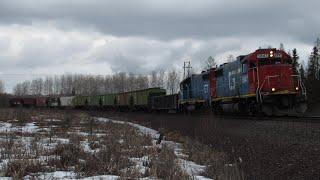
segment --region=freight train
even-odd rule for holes
[[[299,75],[295,73],[296,71],[292,64],[292,58],[285,51],[270,48],[266,49],[259,49],[254,52],[247,55],[237,57],[237,59],[231,62],[223,64],[218,67],[212,68],[199,74],[193,74],[183,80],[180,84],[180,93],[166,96],[166,90],[159,88],[151,88],[135,91],[110,94],[85,96],[39,97],[17,97],[9,99],[12,106],[37,106],[56,107],[113,109],[128,110],[177,111],[190,111],[200,109],[212,109],[215,113],[220,114],[228,113],[278,115],[292,115],[301,114],[305,112],[307,108],[306,101],[307,96],[305,87]]]

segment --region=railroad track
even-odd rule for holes
[[[244,120],[261,121],[271,121],[296,122],[314,123],[320,123],[320,116],[287,116],[279,117],[273,116],[275,117],[257,116],[237,116],[229,115],[226,115],[222,116],[218,116],[219,118],[226,119],[234,120],[237,119]]]

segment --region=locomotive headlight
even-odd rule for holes
[[[277,90],[274,88],[271,89],[273,93],[274,92]]]
[[[274,56],[273,51],[270,51],[270,57],[273,57]]]
[[[299,87],[294,88],[296,89],[297,92],[299,89]]]

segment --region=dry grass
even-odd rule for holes
[[[185,151],[185,152],[188,156],[189,160],[190,160],[202,165],[206,165],[207,167],[203,173],[204,176],[219,180],[230,179],[240,180],[244,179],[244,175],[240,167],[241,162],[235,161],[234,160],[231,164],[230,162],[231,161],[227,159],[227,157],[223,152],[219,152],[213,148],[207,145],[205,145],[195,140],[194,140],[187,138],[184,140],[183,147]]]
[[[174,160],[176,158],[172,150],[165,146],[160,150],[153,147],[151,137],[140,133],[137,129],[127,124],[120,124],[109,122],[99,122],[89,116],[88,114],[80,112],[68,111],[44,110],[38,111],[30,109],[10,109],[8,113],[0,110],[0,118],[1,122],[7,122],[12,124],[17,131],[0,132],[0,176],[7,176],[19,179],[27,176],[36,178],[42,172],[65,171],[75,172],[78,177],[84,177],[108,174],[117,175],[122,179],[134,179],[152,176],[152,177],[168,179],[189,179],[188,175],[180,169]],[[151,157],[143,162],[144,171],[141,171],[141,167],[136,166],[135,162],[130,158],[141,158],[146,156]],[[37,128],[36,130],[29,132],[22,131],[22,127],[31,122],[35,123]],[[15,118],[19,121],[10,121]],[[21,127],[21,132],[17,127]]]
[[[12,177],[14,179],[20,179],[29,174],[32,173],[44,172],[46,170],[42,165],[40,161],[36,160],[23,159],[19,159],[17,160],[13,160],[8,162],[4,168],[4,172],[3,175],[8,177]]]
[[[172,149],[171,149],[164,145],[161,149],[160,153],[154,153],[152,157],[151,156],[150,170],[150,174],[155,177],[158,177],[163,179],[174,180],[186,179],[190,179],[189,175],[185,172],[180,169],[180,168],[175,162],[176,157]]]

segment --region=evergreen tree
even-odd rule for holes
[[[318,65],[317,59],[318,55],[318,50],[316,46],[315,48],[314,46],[313,51],[310,57],[309,56],[308,70],[307,75],[307,79],[310,83],[313,82],[316,78],[317,69]]]
[[[309,105],[315,104],[319,103],[320,99],[320,91],[319,74],[319,54],[317,44],[313,49],[313,51],[311,55],[310,56],[308,65],[307,76],[306,84],[308,95],[308,101]]]
[[[298,74],[299,65],[298,60],[299,60],[299,56],[298,56],[296,48],[295,47],[292,51],[292,63],[294,74]]]
[[[313,51],[315,64],[316,72],[315,70],[316,75],[315,73],[315,78],[318,80],[320,80],[320,56],[319,52],[320,48],[320,40],[318,37],[316,43],[316,44]]]

